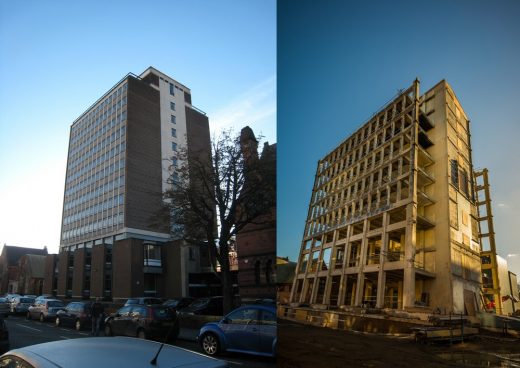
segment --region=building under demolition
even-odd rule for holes
[[[318,162],[291,298],[294,303],[323,305],[331,308],[346,306],[367,306],[409,310],[415,307],[446,313],[452,312],[474,315],[481,304],[481,273],[478,219],[472,165],[469,120],[449,84],[444,79],[424,94],[419,94],[419,80],[401,93],[354,133]]]

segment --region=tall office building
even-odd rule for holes
[[[481,282],[477,212],[475,201],[469,125],[469,121],[451,87],[443,80],[421,96],[418,80],[384,107],[352,135],[319,161],[303,237],[291,298],[292,302],[324,305],[329,307],[370,306],[381,308],[420,310],[474,314],[480,305],[480,286]]]
[[[156,219],[162,205],[162,194],[168,185],[168,178],[175,177],[179,161],[178,152],[186,147],[190,155],[204,155],[210,157],[209,121],[206,115],[192,105],[190,89],[172,78],[151,67],[139,75],[128,74],[76,119],[71,125],[63,210],[60,255],[57,267],[58,275],[57,295],[73,297],[103,297],[123,298],[144,294],[179,295],[186,294],[187,274],[197,269],[194,253],[198,250],[185,245],[175,247],[171,241],[170,227]]]

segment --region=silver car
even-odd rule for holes
[[[36,301],[34,300],[36,299],[25,296],[19,296],[13,298],[10,305],[10,311],[12,314],[21,313],[25,313],[27,312],[29,307]]]
[[[228,363],[177,347],[148,340],[124,337],[91,337],[56,341],[24,347],[10,351],[0,357],[0,367],[18,367],[39,368],[74,367],[78,368],[87,367],[123,367],[127,368],[158,367],[223,368],[228,367]]]
[[[45,299],[37,302],[33,305],[28,308],[27,315],[27,319],[31,319],[33,318],[38,319],[42,322],[49,319],[55,319],[57,311],[65,309],[65,305],[61,300],[53,299]]]

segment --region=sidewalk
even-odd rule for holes
[[[195,341],[199,331],[199,329],[186,328],[182,327],[181,327],[179,331],[178,339],[191,341]]]

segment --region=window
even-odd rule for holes
[[[177,167],[178,167],[178,158],[174,157],[172,159],[172,166]],[[191,251],[191,248],[190,249]]]
[[[458,164],[457,160],[450,160],[451,174],[451,182],[457,189],[459,188],[458,183]]]
[[[175,115],[171,115],[171,122],[172,124],[176,124],[176,116]]]
[[[271,325],[276,326],[277,320],[276,316],[275,314],[265,310],[262,310],[261,313],[261,317],[260,319],[262,324],[267,325]]]
[[[175,103],[174,102],[170,102],[170,106],[171,110],[175,111],[176,109]]]
[[[242,309],[234,312],[227,316],[227,322],[230,324],[242,324],[246,325],[251,324],[258,324],[258,310],[251,308],[245,308],[247,309]]]
[[[174,128],[172,128],[171,131],[172,137],[177,137],[176,129]]]
[[[151,244],[144,244],[144,265],[147,266],[152,266],[161,267],[161,251],[160,246],[155,245]]]
[[[177,143],[173,142],[172,143],[172,149],[173,151],[177,151]]]
[[[169,88],[170,86],[170,95],[174,96],[175,95],[174,88],[175,90],[175,86],[174,85],[170,83]]]

